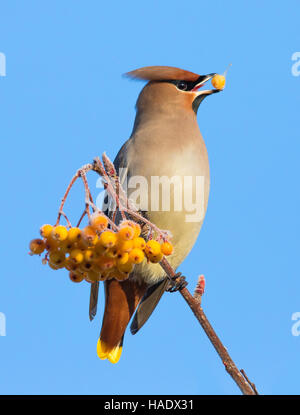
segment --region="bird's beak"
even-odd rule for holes
[[[214,73],[210,73],[212,74],[204,75],[200,76],[197,83],[192,90],[192,92],[194,92],[196,96],[197,97],[203,95],[203,98],[208,95],[216,93],[221,91],[220,89],[200,90],[199,92],[199,89],[203,87],[206,83],[208,81],[214,77],[214,76],[218,74]]]
[[[192,90],[191,91],[194,95],[194,97],[192,107],[195,113],[197,114],[197,113],[199,106],[204,99],[208,96],[215,93],[220,92],[220,90],[219,89],[199,90],[201,88],[205,85],[206,82],[213,78],[216,74],[217,73],[211,73],[211,74],[200,76],[196,84]]]

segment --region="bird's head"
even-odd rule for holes
[[[141,110],[146,107],[151,107],[160,111],[165,108],[178,106],[187,110],[197,113],[200,104],[206,97],[215,93],[220,92],[221,89],[202,89],[208,81],[216,75],[216,73],[211,73],[207,75],[201,75],[178,68],[165,66],[148,66],[126,73],[126,76],[133,78],[149,81],[140,94],[137,104],[137,108]]]

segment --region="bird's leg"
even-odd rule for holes
[[[169,281],[169,283],[166,289],[166,291],[171,292],[175,292],[184,288],[188,285],[188,281],[187,283],[185,276],[182,276],[181,272],[177,272]]]

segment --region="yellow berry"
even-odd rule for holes
[[[43,225],[40,229],[40,233],[42,237],[47,238],[49,237],[53,229],[53,226],[48,224]]]
[[[90,221],[90,225],[95,229],[99,231],[102,231],[106,229],[108,225],[108,221],[107,217],[103,214],[96,213],[98,214],[93,214]]]
[[[118,236],[120,239],[125,241],[132,240],[135,235],[135,230],[133,227],[129,226],[122,226],[118,232]]]
[[[82,236],[84,243],[86,243],[87,246],[92,246],[96,245],[97,241],[98,241],[98,237],[94,228],[90,226],[86,226],[82,231]]]
[[[72,271],[74,271],[78,269],[78,265],[73,261],[72,260],[69,255],[69,257],[66,258],[64,262],[64,266],[67,270]]]
[[[125,240],[119,240],[117,244],[117,247],[120,252],[127,252],[129,253],[133,248],[133,240],[123,241]]]
[[[105,231],[100,234],[99,242],[106,248],[111,248],[115,246],[117,241],[117,236],[114,232],[110,231]]]
[[[44,240],[36,238],[38,239],[33,239],[30,243],[29,247],[32,254],[38,255],[42,253],[45,249],[45,245]]]
[[[115,265],[115,260],[112,258],[110,258],[102,256],[96,260],[96,264],[100,267],[100,269],[104,271],[112,269]]]
[[[135,225],[134,227],[135,231],[134,238],[138,238],[140,236],[141,232],[141,228],[139,224],[137,223],[133,224]]]
[[[129,274],[132,272],[134,268],[134,264],[130,262],[126,262],[128,263],[121,265],[123,264],[118,265],[117,268],[120,271],[124,273]]]
[[[135,226],[135,222],[131,220],[124,220],[118,225],[121,227],[119,228],[124,227],[128,226],[133,228],[134,230]]]
[[[212,78],[211,82],[214,88],[218,89],[219,90],[224,88],[226,82],[225,77],[226,76],[217,74]]]
[[[112,247],[114,248],[109,249],[105,255],[106,256],[110,258],[116,258],[118,254],[118,250],[117,247]]]
[[[146,243],[145,252],[147,255],[151,255],[155,256],[159,254],[161,251],[161,247],[159,242],[154,240],[151,240]]]
[[[59,241],[58,241],[54,239],[53,238],[51,234],[49,234],[51,235],[47,238],[45,242],[46,248],[48,251],[57,250],[59,246]]]
[[[75,248],[79,249],[83,251],[89,248],[88,244],[83,240],[82,236],[81,235],[81,239],[77,242],[73,244],[74,248]]]
[[[63,267],[52,263],[49,261],[48,264],[51,269],[56,270],[60,269]]]
[[[173,250],[173,245],[169,242],[163,242],[161,246],[161,251],[163,254],[167,256],[172,254]]]
[[[80,282],[84,279],[84,274],[75,273],[72,271],[70,271],[69,276],[70,280],[73,282],[79,283]]]
[[[85,261],[89,262],[94,260],[96,257],[96,252],[94,250],[90,249],[89,249],[85,251],[84,252],[84,257]]]
[[[138,248],[134,248],[129,254],[129,261],[130,261],[135,264],[138,264],[142,262],[145,256],[143,251],[142,250]]]
[[[110,273],[112,273],[114,269],[109,269],[111,270],[103,271],[101,272],[98,277],[99,281],[104,281],[108,279],[111,279],[112,278],[112,274]]]
[[[79,242],[81,238],[81,231],[78,227],[74,227],[70,229],[69,229],[68,233],[68,237],[67,238],[68,242],[72,243]]]
[[[124,253],[119,252],[117,256],[116,263],[118,265],[123,265],[127,263],[129,258],[129,254],[126,252],[122,252]]]
[[[122,281],[128,279],[128,273],[121,272],[120,270],[116,269],[111,272],[112,277],[119,281]]]
[[[146,244],[145,240],[141,237],[137,237],[133,239],[133,246],[134,248],[138,248],[144,250],[146,246]]]
[[[58,241],[62,241],[66,240],[68,235],[68,231],[65,226],[59,225],[57,226],[56,226],[52,229],[51,236],[54,240]]]
[[[68,241],[68,239],[58,244],[59,249],[64,252],[69,252],[67,253],[71,252],[71,250],[75,249],[76,245],[75,244]]]
[[[148,257],[149,259],[152,263],[156,263],[160,262],[163,258],[163,254],[160,252],[159,254],[155,255],[150,254]]]
[[[91,264],[91,268],[90,269],[99,274],[103,271],[102,267],[96,262],[98,261],[94,261],[89,264]]]
[[[90,272],[87,272],[85,279],[88,281],[93,283],[99,281],[101,277],[101,274],[98,273],[92,270],[88,271]]]
[[[105,255],[109,250],[109,248],[105,247],[99,239],[95,246],[95,252],[99,255]]]
[[[56,266],[61,267],[65,266],[64,265],[65,258],[65,254],[63,252],[59,251],[54,251],[50,253],[49,258],[49,262]]]
[[[80,266],[80,270],[82,270],[84,272],[88,272],[92,270],[93,264],[94,263],[90,262],[85,261],[81,263]]]
[[[84,259],[84,255],[82,250],[79,249],[75,249],[70,252],[70,257],[73,262],[74,260],[74,263],[78,264],[82,263]]]

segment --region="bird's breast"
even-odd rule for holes
[[[169,230],[173,236],[174,253],[168,258],[173,267],[177,268],[193,247],[201,228],[207,207],[210,181],[209,174],[209,164],[205,144],[198,128],[178,128],[161,129],[153,128],[144,130],[132,138],[128,150],[128,175],[127,179],[128,195],[140,210],[146,211],[150,220],[163,230]],[[159,265],[140,266],[137,274],[141,275],[143,279],[152,284],[163,277],[163,272]]]

